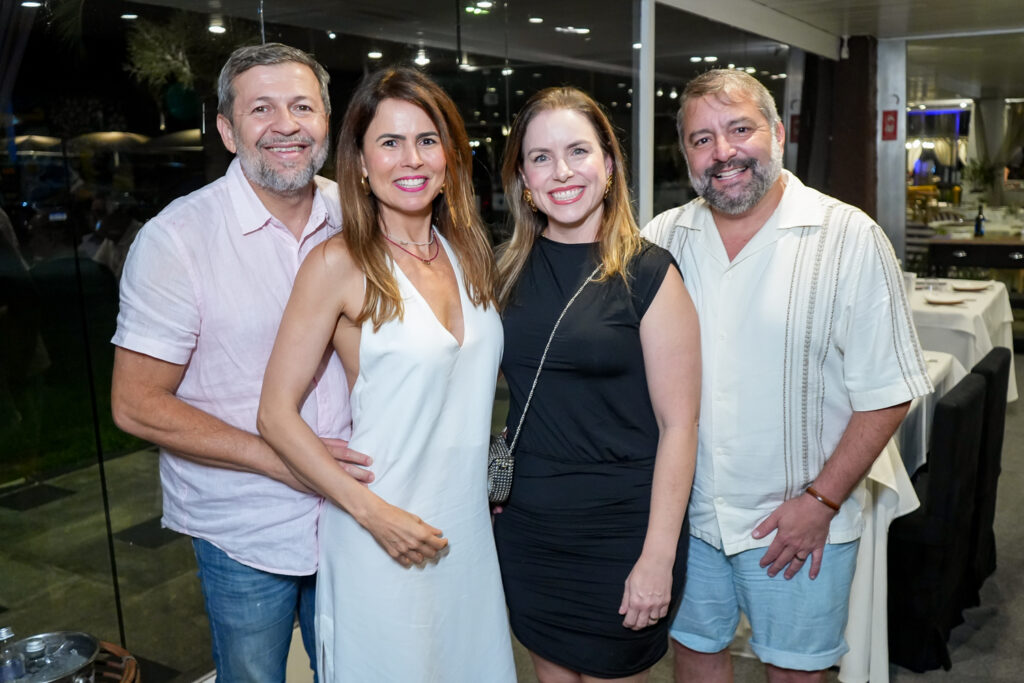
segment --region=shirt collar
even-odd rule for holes
[[[242,234],[248,234],[261,229],[271,223],[281,225],[279,221],[273,216],[262,202],[243,172],[237,156],[231,163],[226,173],[226,178],[238,220],[238,226]],[[327,225],[329,236],[339,232],[341,227],[340,202],[336,183],[315,175],[313,204],[309,220],[303,231],[303,240],[322,226]]]

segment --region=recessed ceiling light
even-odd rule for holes
[[[704,62],[712,63],[717,61],[718,60],[717,56],[705,56],[703,59]]]
[[[501,74],[504,76],[508,76],[512,75],[514,71],[511,67],[506,67],[502,69]]]
[[[539,24],[543,23],[544,19],[542,17],[536,16],[532,16],[530,17],[529,17],[528,21],[533,24]]]
[[[555,27],[556,32],[571,34],[576,35],[586,35],[590,33],[590,29],[585,27],[561,26],[559,27]]]
[[[226,29],[224,25],[223,17],[219,14],[212,14],[209,22],[208,31],[215,34],[222,34],[226,32]]]
[[[756,73],[757,70],[753,67],[747,67],[743,70],[747,73],[752,74]]]
[[[656,91],[656,96],[661,97],[665,94],[664,93],[663,89],[659,88]]]
[[[381,59],[383,55],[381,51],[377,50],[372,50],[367,53],[367,57],[374,60]]]
[[[42,2],[28,1],[21,2],[21,6],[28,8],[37,8],[42,6]]]
[[[632,44],[632,46],[634,50],[638,50],[642,49],[642,43],[638,42],[636,42]]]
[[[695,63],[701,62],[702,58],[699,56],[693,56],[691,57],[690,58],[690,62]]]
[[[425,66],[430,63],[430,59],[428,58],[424,49],[420,48],[417,53],[417,55],[413,61],[413,62],[419,66]]]
[[[333,31],[328,31],[327,34],[328,38],[332,40],[336,39],[336,33]]]
[[[478,8],[485,9],[489,9],[493,6],[493,2],[489,0],[481,0],[476,3]]]
[[[119,17],[124,20],[134,20],[138,18],[137,14],[128,13],[120,15],[122,16]]]
[[[678,98],[678,93],[675,87],[673,87],[670,92],[669,95],[670,99],[674,99]]]

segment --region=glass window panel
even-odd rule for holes
[[[695,196],[688,180],[685,162],[681,154],[675,124],[682,90],[691,78],[711,68],[733,68],[746,70],[761,81],[772,93],[781,117],[785,112],[784,91],[789,47],[776,41],[765,38],[680,10],[660,4],[656,7],[655,42],[654,201],[654,215],[682,204]]]

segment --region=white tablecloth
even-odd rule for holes
[[[960,296],[966,300],[962,303],[953,305],[928,303],[925,297],[932,293],[919,289],[911,294],[910,300],[915,325],[923,349],[949,353],[956,357],[967,372],[995,346],[1002,346],[1013,350],[1012,312],[1006,287],[1002,282],[991,281],[985,290],[974,292],[957,292],[950,289],[940,294],[944,296]],[[1008,402],[1017,400],[1018,394],[1012,357],[1008,389]],[[943,280],[951,284],[974,282],[961,280]]]
[[[850,649],[840,661],[839,680],[845,683],[887,683],[889,679],[887,600],[887,538],[889,526],[894,518],[908,514],[919,507],[919,502],[894,441],[890,441],[868,474],[863,516],[865,524],[858,551],[857,566],[851,588],[848,620],[845,636]]]

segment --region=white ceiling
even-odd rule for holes
[[[657,34],[656,65],[659,74],[673,75],[693,53],[718,55],[722,63],[775,52],[781,42],[835,57],[843,35],[870,35],[882,39],[907,39],[908,99],[914,101],[986,97],[1024,97],[1024,0],[713,0],[662,0],[656,15]],[[498,0],[488,16],[460,15],[453,0],[263,0],[265,21],[322,29],[402,43],[451,48],[455,42],[456,16],[460,17],[463,50],[494,57],[499,64],[506,54],[513,60],[572,65],[626,74],[632,70],[632,3],[627,0],[561,0],[508,0],[505,12]],[[256,19],[259,0],[143,0],[148,3],[172,6],[204,13],[221,10],[225,15]],[[553,33],[556,25],[584,25],[592,29],[589,38]],[[673,8],[687,10],[715,20],[681,20]],[[530,15],[545,17],[542,25],[527,24]]]

